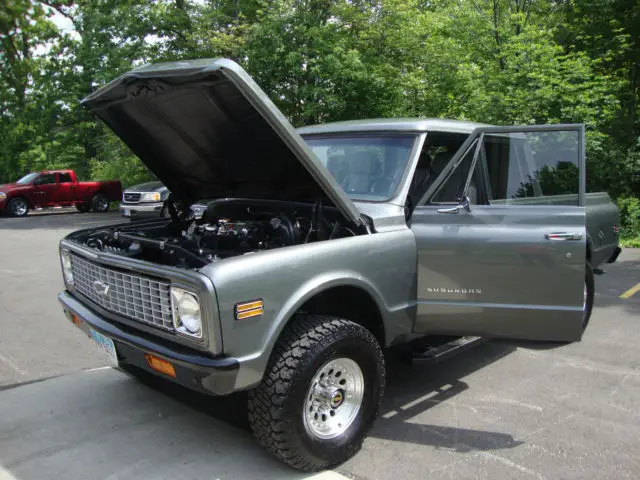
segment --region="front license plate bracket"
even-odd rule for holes
[[[109,366],[116,367],[118,366],[118,362],[116,349],[113,340],[90,328],[90,335],[92,339],[96,345],[98,349],[107,362]]]

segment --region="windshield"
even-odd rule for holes
[[[408,162],[415,139],[415,135],[354,135],[324,136],[308,136],[304,139],[313,152],[329,170],[345,192],[352,200],[375,201],[385,201],[390,199],[396,191]]]
[[[17,184],[28,184],[32,182],[39,174],[40,173],[30,173],[16,181]]]

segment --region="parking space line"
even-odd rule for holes
[[[24,376],[27,373],[20,368],[17,364],[15,364],[17,363],[7,356],[0,354],[0,362],[3,362],[14,370],[19,374]]]
[[[319,473],[306,478],[306,480],[349,480],[349,478],[337,472],[333,471],[326,471]]]
[[[619,298],[623,299],[627,299],[629,298],[639,291],[640,291],[640,282],[633,287],[629,289],[620,295]]]

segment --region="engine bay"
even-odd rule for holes
[[[336,208],[323,206],[319,200],[314,204],[245,199],[224,199],[207,203],[205,212],[197,219],[193,211],[170,199],[169,206],[171,219],[134,222],[128,225],[103,228],[80,232],[73,240],[91,249],[182,268],[196,269],[225,258],[266,250],[307,243],[370,233],[369,227],[357,226],[347,223]]]

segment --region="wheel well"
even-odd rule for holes
[[[587,262],[591,263],[591,246],[589,241],[587,241],[586,246],[586,258]]]
[[[377,304],[371,295],[361,288],[352,286],[338,286],[321,292],[308,300],[300,307],[299,312],[330,315],[355,322],[365,327],[375,336],[383,349],[385,345],[385,335],[383,319]]]

